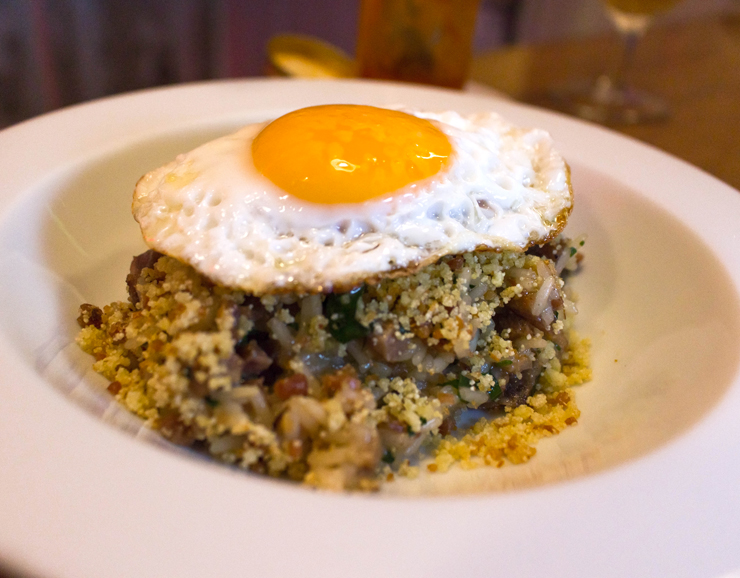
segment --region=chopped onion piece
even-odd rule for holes
[[[549,305],[550,295],[556,286],[554,277],[550,276],[545,279],[537,294],[534,302],[532,306],[532,315],[539,317],[542,313],[545,307]]]

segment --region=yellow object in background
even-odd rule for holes
[[[631,14],[641,14],[650,15],[669,10],[681,0],[605,0],[610,7],[623,12]]]
[[[352,58],[336,47],[313,37],[298,35],[286,35],[276,35],[268,42],[268,74],[274,76],[284,76],[306,78],[350,78],[356,76],[356,67]]]
[[[471,57],[473,33],[480,0],[363,0],[361,6],[357,53],[360,77],[407,81],[456,88],[461,88],[467,78]]]

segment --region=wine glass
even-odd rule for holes
[[[662,120],[669,116],[668,104],[661,98],[632,87],[629,80],[636,47],[652,22],[656,14],[667,11],[681,0],[604,0],[606,8],[623,41],[623,49],[619,65],[611,75],[602,74],[594,82],[566,87],[552,93],[553,103],[558,109],[595,122],[612,125],[623,124],[634,124]]]

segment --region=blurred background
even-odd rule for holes
[[[300,33],[318,37],[354,55],[357,38],[359,0],[0,0],[0,128],[60,107],[104,96],[142,88],[207,79],[264,75],[266,68],[266,43],[277,33]],[[473,43],[474,55],[512,45],[536,45],[606,34],[613,30],[600,0],[481,0]],[[661,20],[663,26],[735,10],[738,0],[684,0]]]

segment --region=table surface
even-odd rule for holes
[[[618,131],[660,148],[701,168],[740,190],[740,14],[725,14],[664,27],[658,21],[638,45],[632,76],[634,86],[665,97],[671,108],[671,117],[666,121],[650,124],[612,127]],[[537,45],[521,45],[482,54],[474,60],[471,75],[472,80],[490,86],[519,100],[541,105],[545,103],[548,89],[582,79],[593,78],[615,66],[621,53],[619,37],[615,34],[607,37],[592,38]]]

